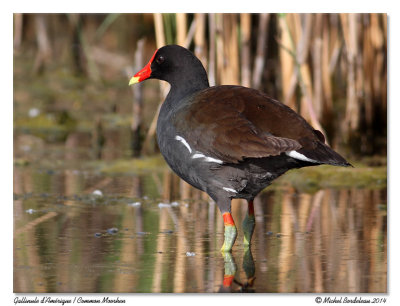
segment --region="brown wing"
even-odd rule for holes
[[[220,86],[209,88],[191,97],[185,107],[179,110],[176,114],[174,122],[175,127],[191,144],[197,150],[209,156],[220,159],[228,163],[236,163],[241,161],[245,158],[257,158],[278,155],[284,152],[303,148],[305,143],[318,138],[313,129],[302,118],[289,108],[256,90],[238,86]]]

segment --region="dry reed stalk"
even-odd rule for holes
[[[216,84],[215,65],[216,60],[215,59],[215,53],[216,27],[215,14],[211,13],[208,15],[209,39],[209,59],[208,72],[209,82],[210,86],[214,86]]]
[[[165,45],[166,43],[165,35],[164,31],[163,16],[161,13],[154,13],[153,15],[155,27],[156,41],[157,48],[159,48]]]
[[[311,52],[312,52],[313,86],[313,103],[316,115],[318,121],[322,120],[321,119],[323,108],[323,96],[322,73],[322,30],[323,14],[315,14],[315,23],[313,26],[313,34]]]
[[[162,182],[162,197],[163,201],[168,202],[171,200],[172,187],[173,173],[168,169],[164,171],[164,174]]]
[[[165,82],[160,82],[161,101],[159,104],[155,114],[151,122],[150,126],[143,143],[142,152],[144,155],[150,151],[150,145],[155,136],[157,124],[157,121],[162,102],[167,94],[169,87]],[[159,48],[165,45],[165,37],[163,21],[163,17],[161,13],[154,13],[153,15],[155,27],[156,40],[157,48]]]
[[[170,200],[178,198],[180,194],[180,184],[181,178],[177,175],[174,173],[173,172],[171,187],[171,198]]]
[[[196,20],[194,19],[191,24],[187,34],[186,37],[186,39],[184,43],[183,47],[188,48],[189,48],[190,45],[193,39],[196,28]]]
[[[186,42],[187,30],[187,14],[185,13],[176,13],[175,18],[176,16],[176,41],[178,45],[184,46],[185,42]]]
[[[376,106],[385,113],[386,111],[386,69],[384,65],[386,54],[385,41],[386,33],[383,33],[380,22],[381,14],[372,14],[368,15],[362,15],[364,23],[364,31],[362,31],[362,44],[360,48],[362,51],[362,63],[357,62],[358,92],[361,92],[363,96],[362,103],[364,107],[364,114],[363,118],[366,125],[366,131],[360,135],[362,143],[362,150],[368,152],[372,152],[373,148],[373,143],[371,142],[374,132],[373,128],[375,116],[374,110]],[[373,105],[381,102],[381,105]]]
[[[142,146],[141,155],[145,155],[151,151],[150,144],[151,146],[152,138],[153,140],[156,132],[157,122],[157,121],[160,110],[162,103],[161,101],[158,106],[154,116],[152,120],[149,128]]]
[[[133,91],[132,119],[131,126],[131,141],[132,155],[136,156],[140,155],[140,135],[142,123],[143,103],[143,87],[141,82],[135,86],[131,86],[131,90]],[[135,63],[134,70],[139,72],[143,65],[143,57],[144,45],[145,39],[141,39],[137,41],[137,46],[134,57],[135,59]]]
[[[343,30],[346,47],[347,59],[348,66],[347,77],[347,101],[346,108],[345,117],[343,121],[343,126],[344,136],[348,138],[351,131],[353,131],[358,127],[359,117],[359,111],[357,98],[356,93],[356,56],[358,52],[357,43],[357,14],[340,14]]]
[[[312,120],[311,116],[312,104],[312,98],[313,100],[312,91],[313,93],[312,86],[310,68],[307,62],[307,55],[308,55],[311,42],[312,20],[313,17],[312,14],[295,14],[294,19],[296,24],[301,29],[300,36],[298,36],[298,42],[296,46],[296,61],[299,67],[300,78],[299,79],[299,83],[302,93],[300,113],[304,118],[308,120]],[[303,19],[304,26],[302,25],[301,18]]]
[[[195,13],[194,17],[196,24],[195,32],[194,37],[194,41],[195,45],[194,54],[199,58],[202,63],[204,67],[207,67],[206,45],[205,39],[206,25],[206,15],[203,13]]]
[[[267,50],[266,47],[266,43],[268,35],[268,23],[270,15],[265,13],[259,15],[258,35],[257,40],[257,46],[254,64],[252,82],[252,86],[257,89],[260,89],[261,83],[264,67],[266,54]]]
[[[370,20],[371,41],[372,46],[376,49],[381,49],[384,43],[384,39],[385,35],[382,32],[381,28],[379,24],[379,18],[382,14],[371,13],[373,14],[369,14]]]
[[[386,60],[387,56],[387,14],[381,14],[382,24],[383,30],[382,28],[383,33],[382,34],[384,38],[383,44],[382,48],[380,52],[382,55],[381,57],[383,58],[381,68],[382,66],[383,71],[383,75],[381,81],[381,90],[380,94],[379,99],[381,102],[380,108],[382,109],[382,113],[385,114],[387,113],[387,68],[383,64]]]
[[[295,61],[293,57],[285,48],[291,49],[291,41],[290,34],[288,30],[286,20],[285,21],[286,16],[280,16],[278,19],[278,24],[280,31],[280,35],[279,42],[283,47],[279,48],[280,69],[281,79],[281,83],[283,98],[284,103],[296,111],[298,109],[295,103],[294,91],[297,80],[297,75],[294,70]]]
[[[383,29],[384,41],[385,47],[387,44],[387,15],[386,13],[384,14],[380,14],[380,15],[382,19],[382,25]]]
[[[223,14],[218,13],[214,15],[215,19],[215,29],[216,51],[215,49],[216,55],[216,83],[223,84],[223,79],[222,75],[224,75],[224,41],[222,36],[223,28]]]
[[[156,47],[159,48],[165,45],[166,44],[166,40],[165,36],[163,20],[163,14],[159,13],[154,13],[153,15],[155,28],[156,40]]]
[[[180,198],[184,200],[186,200],[191,198],[191,194],[192,188],[189,184],[182,180],[180,180]]]
[[[337,68],[338,63],[341,49],[342,49],[342,41],[341,39],[337,39],[334,44],[333,49],[333,50],[331,53],[330,59],[329,62],[329,70],[330,74],[334,74],[333,73]]]
[[[133,94],[133,105],[132,110],[133,112],[132,117],[131,130],[136,131],[141,124],[143,98],[142,95],[142,84],[140,83],[133,87],[132,86]],[[143,55],[144,45],[145,39],[141,39],[137,41],[137,46],[134,57],[135,62],[134,71],[139,71],[143,66]]]
[[[382,101],[381,109],[386,110],[386,95],[387,91],[386,84],[386,68],[384,67],[384,63],[386,55],[386,38],[387,34],[386,29],[386,23],[385,21],[386,15],[376,14],[371,14],[371,30],[372,44],[374,49],[375,61],[370,64],[374,67],[373,77],[372,90],[374,94],[374,99],[378,101]],[[379,17],[382,16],[383,18],[384,33],[382,33],[382,30],[379,24],[380,24]]]
[[[299,14],[290,14],[295,24],[301,24],[300,19],[302,17],[304,20],[304,27],[301,27],[301,36],[298,38],[294,38],[290,31],[289,24],[286,20],[286,16],[284,16],[285,25],[285,29],[288,33],[288,34],[292,49],[288,49],[287,46],[281,46],[295,58],[296,67],[295,71],[298,75],[298,80],[302,93],[301,104],[302,106],[300,112],[302,116],[309,120],[312,126],[322,132],[326,136],[324,130],[320,124],[314,109],[312,93],[312,86],[310,68],[306,60],[311,39],[312,22],[313,14],[306,14],[299,16]],[[296,40],[298,40],[297,47],[294,46]],[[296,79],[292,76],[292,80]]]
[[[340,66],[340,55],[343,48],[343,36],[339,33],[340,25],[340,18],[338,14],[329,14],[327,17],[327,30],[325,31],[329,31],[329,49],[328,53],[329,59],[324,59],[328,61],[328,69],[330,80],[326,80],[324,83],[324,94],[329,94],[327,93],[332,92],[331,96],[332,98],[332,105],[326,108],[327,116],[331,112],[333,119],[333,86],[329,86],[334,82],[330,81],[332,77],[336,76],[335,72],[341,71],[343,73]],[[333,139],[334,144],[337,145],[339,141],[339,137]],[[329,102],[328,97],[326,97],[327,104]],[[326,37],[323,38],[326,39]]]
[[[91,43],[88,40],[86,34],[92,26],[94,27],[93,23],[86,23],[84,29],[82,19],[84,18],[79,14],[69,14],[68,17],[71,24],[73,25],[76,42],[81,48],[82,52],[82,56],[78,50],[75,56],[77,57],[76,62],[77,68],[83,71],[85,70],[91,80],[98,82],[101,80],[101,75],[98,68],[93,56]],[[80,59],[81,56],[84,59]],[[84,65],[86,69],[83,68]]]
[[[301,35],[301,24],[297,14],[283,14],[282,18],[284,31],[286,32],[287,36],[287,45],[280,44],[285,48],[280,48],[287,51],[292,58],[293,69],[291,72],[291,76],[286,80],[288,81],[287,90],[284,101],[288,101],[292,100],[292,104],[293,108],[298,112],[300,111],[299,106],[296,102],[295,97],[294,97],[299,80],[298,79],[300,75],[298,71],[298,64],[296,56],[296,46]],[[289,106],[291,105],[287,102],[286,102]]]
[[[313,102],[317,119],[320,120],[322,116],[323,104],[323,94],[322,89],[323,91],[322,78],[323,80],[322,73],[322,37],[315,37],[313,44]]]
[[[52,55],[52,50],[49,36],[47,30],[48,26],[47,21],[47,16],[43,14],[36,14],[34,17],[35,24],[35,28],[36,40],[38,48],[33,69],[33,71],[35,74],[42,70],[45,66],[50,60]]]
[[[14,38],[13,45],[14,49],[19,49],[20,46],[22,41],[23,29],[23,14],[21,13],[15,13],[14,16]]]
[[[302,17],[307,14],[299,14],[295,13],[297,14],[287,14],[288,18],[288,24],[290,31],[292,34],[292,38],[295,45],[297,45],[299,42],[302,36],[303,27],[302,24]]]
[[[331,117],[333,110],[332,93],[331,78],[331,74],[329,70],[330,48],[330,42],[329,38],[331,33],[328,22],[328,16],[323,16],[322,33],[321,68],[322,85],[323,99],[324,103],[323,105],[324,113]]]
[[[355,114],[356,118],[354,118],[354,131],[360,127],[362,113],[361,112],[362,105],[366,106],[365,105],[364,92],[365,82],[363,68],[363,60],[364,54],[361,52],[363,48],[358,45],[358,36],[357,38],[357,54],[355,59],[356,79],[356,109]],[[356,31],[360,33],[364,32],[359,28],[362,26],[361,22],[357,24]],[[368,147],[364,147],[363,150],[367,148]],[[368,143],[365,144],[369,147]]]
[[[381,22],[382,24],[382,35],[384,38],[383,43],[380,49],[380,53],[381,53],[383,58],[384,58],[383,62],[387,61],[387,14],[381,14],[380,16],[382,20]],[[387,101],[387,66],[382,65],[383,73],[381,91],[380,100],[381,98],[382,103],[381,107],[382,107],[384,113],[386,113]]]
[[[341,42],[343,38],[341,34],[339,31],[341,26],[340,25],[340,18],[338,14],[328,14],[326,19],[327,19],[326,23],[328,28],[329,28],[329,53],[332,57],[337,54],[336,53],[338,49],[338,42]],[[335,65],[333,65],[332,68],[335,68]],[[329,70],[332,71],[334,70]]]
[[[373,63],[375,59],[375,51],[373,47],[373,43],[374,39],[372,36],[373,31],[371,22],[366,27],[363,32],[363,44],[362,48],[363,60],[364,85],[363,91],[364,93],[363,98],[363,102],[365,109],[365,120],[368,127],[371,127],[373,120],[373,102],[372,98],[373,92],[372,93],[373,76],[374,72],[373,68]]]
[[[173,44],[175,43],[174,26],[174,21],[173,14],[171,13],[163,13],[162,16],[163,23],[164,29],[165,40],[165,44]]]
[[[193,37],[193,34],[187,33],[187,13],[177,13],[176,16],[177,44],[185,47],[189,44],[188,37],[191,41],[191,37]],[[181,199],[190,199],[191,195],[191,186],[181,179],[179,181],[179,193]],[[173,285],[175,289],[175,287],[183,288],[181,285],[181,280],[178,276],[174,276],[174,283],[177,282],[178,286]],[[177,245],[177,249],[181,250],[182,246],[182,241],[178,237]],[[183,272],[176,270],[175,272],[178,273]],[[181,253],[184,251],[183,249],[179,252]],[[195,29],[191,25],[191,29]],[[193,25],[195,21],[191,24]],[[179,290],[174,292],[179,292]]]
[[[238,42],[238,38],[237,31],[238,27],[236,14],[223,14],[221,18],[223,27],[222,35],[223,43],[222,41],[223,47],[222,68],[223,68],[221,77],[222,77],[221,84],[239,85],[239,65]]]
[[[234,219],[234,220],[238,220],[242,219],[238,217],[240,215],[240,211],[241,207],[246,205],[247,202],[245,200],[241,199],[232,199],[231,202],[231,212]]]
[[[250,56],[250,50],[251,28],[251,14],[247,13],[241,13],[240,16],[240,26],[241,36],[240,34],[241,40],[241,79],[241,85],[248,87],[251,87],[251,79]]]
[[[373,64],[374,68],[373,83],[373,89],[375,98],[382,103],[381,106],[382,109],[386,109],[386,105],[387,81],[386,69],[384,65],[385,57],[385,53],[383,50],[379,50],[381,51],[376,52],[375,61]]]

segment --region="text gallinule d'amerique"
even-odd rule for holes
[[[254,197],[275,179],[290,169],[325,164],[340,166],[351,166],[345,159],[326,145],[323,134],[313,128],[299,115],[290,108],[257,90],[240,86],[226,85],[210,87],[205,69],[198,58],[188,50],[178,45],[167,45],[157,50],[145,67],[131,78],[129,85],[148,79],[157,79],[166,81],[172,86],[160,110],[157,125],[157,135],[159,148],[167,163],[180,177],[191,185],[207,193],[217,204],[223,216],[224,222],[224,242],[221,251],[230,251],[236,239],[237,231],[231,212],[231,198],[242,198],[248,200],[248,212],[243,222],[244,238],[245,245],[249,246],[254,229],[255,223],[253,201]]]

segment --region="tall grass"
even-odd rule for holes
[[[211,85],[226,84],[238,84],[259,89],[278,99],[298,112],[316,128],[323,132],[332,147],[359,155],[386,154],[387,64],[387,14],[202,14],[164,14],[124,14],[96,15],[16,14],[14,18],[14,49],[17,54],[29,48],[35,50],[34,73],[42,73],[50,63],[59,60],[59,50],[71,50],[68,55],[75,59],[75,65],[95,82],[101,82],[103,77],[98,68],[98,64],[107,65],[111,68],[125,70],[134,57],[138,39],[147,38],[143,50],[143,62],[147,61],[154,49],[169,43],[176,43],[191,49],[207,69]],[[155,148],[151,144],[155,135],[155,119],[141,131],[145,134],[141,154],[149,154]],[[164,85],[160,85],[160,103],[169,88]],[[62,48],[60,41],[65,41]]]

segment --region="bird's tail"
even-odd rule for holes
[[[302,154],[308,158],[322,164],[327,164],[337,166],[345,166],[345,167],[349,166],[354,167],[350,163],[345,160],[340,154],[336,152],[327,145],[319,141],[316,143],[316,147],[311,150],[307,150],[306,148],[302,148],[297,151]]]

